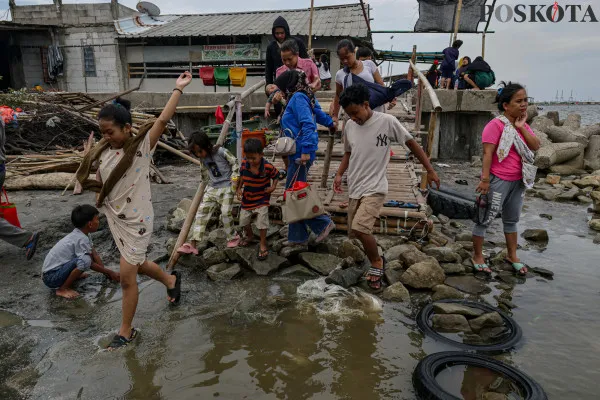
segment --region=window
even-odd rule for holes
[[[83,47],[84,71],[84,77],[96,77],[96,70],[94,54],[94,50],[92,46]]]

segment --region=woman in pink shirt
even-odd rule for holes
[[[284,71],[298,69],[304,71],[306,75],[307,83],[313,92],[318,91],[321,87],[321,82],[317,66],[311,59],[299,58],[299,47],[297,41],[292,39],[283,42],[280,49],[283,65],[276,70],[276,78],[280,76]]]
[[[520,261],[516,254],[517,246],[517,227],[522,207],[525,190],[525,185],[523,181],[523,162],[522,155],[530,150],[535,151],[540,147],[540,142],[526,122],[528,101],[526,90],[522,85],[510,82],[506,84],[502,82],[503,87],[499,89],[496,98],[498,108],[502,114],[488,123],[482,132],[483,152],[483,164],[480,182],[476,190],[482,195],[487,195],[489,209],[482,221],[475,225],[473,232],[474,256],[472,260],[476,271],[491,273],[483,255],[483,243],[486,230],[495,217],[501,212],[508,253],[505,261],[511,264],[517,273],[523,275],[527,274],[527,269]]]

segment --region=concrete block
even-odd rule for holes
[[[92,24],[97,22],[95,17],[79,17],[78,19],[78,23],[81,24]]]
[[[479,91],[465,90],[444,90],[438,89],[434,90],[442,108],[442,112],[467,111],[489,111],[487,112],[497,111],[497,107],[494,103],[496,94],[496,90],[483,90]],[[433,107],[427,91],[424,91],[423,104],[423,111],[426,112],[432,111]]]

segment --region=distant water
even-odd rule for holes
[[[547,105],[543,106],[539,106],[544,109],[538,112],[542,115],[549,111],[559,111],[559,119],[565,119],[568,114],[573,113],[577,113],[581,115],[581,121],[582,125],[588,125],[598,123],[600,122],[600,105]]]

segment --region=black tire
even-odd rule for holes
[[[475,212],[475,195],[469,196],[444,188],[439,190],[434,189],[430,189],[427,199],[428,204],[432,209],[435,215],[440,214],[440,213],[452,219],[472,219]]]
[[[504,340],[499,343],[476,345],[478,344],[467,344],[453,340],[437,332],[431,327],[429,322],[433,313],[433,303],[427,305],[420,310],[416,318],[417,325],[424,334],[432,337],[438,341],[444,342],[464,351],[494,354],[505,352],[513,348],[522,339],[522,330],[515,320],[507,315],[500,309],[484,303],[475,302],[463,300],[452,300],[440,300],[434,303],[449,303],[458,304],[483,310],[486,312],[497,312],[502,318],[506,327],[511,331]]]
[[[444,390],[437,382],[436,377],[441,370],[449,366],[458,365],[467,365],[477,367],[485,368],[505,376],[518,386],[524,395],[524,400],[547,400],[547,396],[541,386],[530,377],[524,373],[506,364],[491,358],[482,355],[470,354],[462,352],[440,352],[428,356],[419,362],[413,373],[412,381],[418,398],[424,400],[463,400],[454,396]]]

